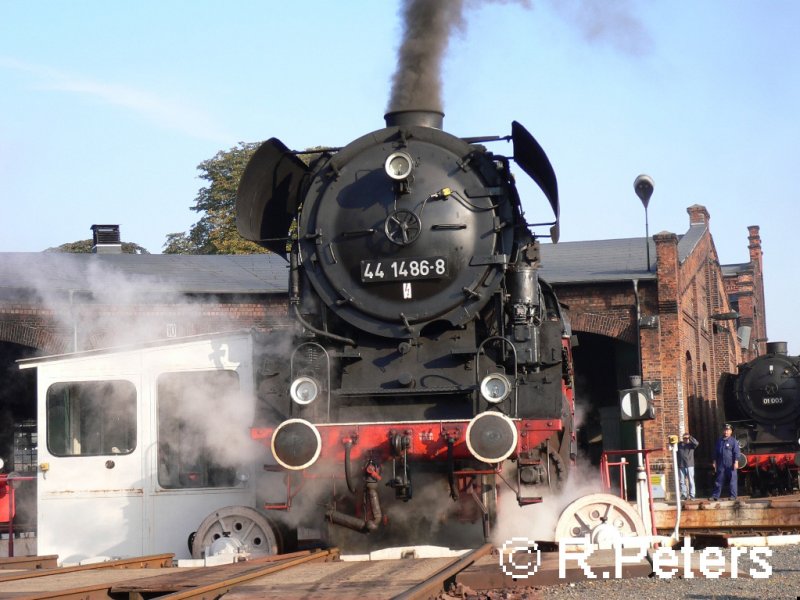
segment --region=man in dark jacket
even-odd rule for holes
[[[740,453],[738,441],[732,435],[733,430],[731,424],[725,424],[724,434],[717,442],[714,456],[715,458],[712,464],[715,470],[715,476],[714,489],[710,500],[715,501],[719,499],[724,485],[729,484],[731,499],[736,499],[737,495],[737,479],[738,461],[740,457]]]
[[[677,457],[681,497],[683,500],[695,498],[695,480],[694,473],[695,469],[694,454],[694,450],[699,446],[699,442],[687,432],[683,434],[682,441],[678,443],[677,453]]]

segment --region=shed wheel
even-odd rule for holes
[[[589,535],[591,542],[602,548],[611,548],[613,542],[623,537],[646,536],[645,527],[641,517],[633,506],[616,496],[609,494],[598,493],[585,496],[574,501],[564,509],[556,524],[555,539],[558,540],[569,537],[577,538]]]
[[[276,554],[280,551],[281,543],[281,537],[279,529],[264,515],[251,507],[241,506],[230,506],[218,510],[208,515],[199,526],[192,540],[192,558],[204,558],[206,549],[216,541],[226,537],[232,538],[248,552],[255,556],[263,556]]]

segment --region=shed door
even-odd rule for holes
[[[126,556],[142,554],[143,502],[142,450],[139,443],[139,405],[136,386],[131,380],[113,380],[60,382],[49,385],[39,408],[45,412],[45,427],[39,449],[41,476],[39,482],[39,553],[57,553],[63,562],[73,562],[92,556]]]

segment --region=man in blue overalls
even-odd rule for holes
[[[714,458],[712,465],[715,470],[715,477],[714,488],[712,496],[709,500],[715,501],[720,498],[723,487],[726,483],[730,486],[730,499],[736,499],[737,495],[737,474],[739,457],[741,456],[738,442],[732,435],[732,426],[729,424],[725,424],[724,431],[724,435],[717,441]]]

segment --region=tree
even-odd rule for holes
[[[88,239],[62,244],[56,247],[47,248],[44,252],[77,253],[91,253],[94,245],[93,239]],[[121,242],[122,253],[137,254],[149,254],[148,250],[137,244],[129,242]]]
[[[164,254],[242,254],[267,253],[266,249],[241,237],[236,229],[235,218],[236,193],[241,176],[250,158],[260,144],[240,142],[237,146],[226,151],[220,151],[212,158],[201,163],[198,167],[200,178],[208,181],[209,185],[200,189],[191,210],[203,214],[198,222],[193,225],[188,232],[168,234],[163,250]]]

